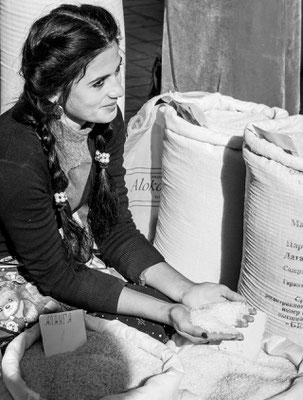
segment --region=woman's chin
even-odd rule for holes
[[[98,116],[97,114],[96,119],[96,120],[90,122],[101,123],[108,123],[112,121],[117,116],[118,108],[119,107],[115,106],[111,108],[108,108],[105,113],[103,109],[102,111],[102,115]]]

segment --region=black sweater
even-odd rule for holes
[[[39,140],[31,126],[22,124],[14,119],[13,108],[0,116],[0,258],[14,254],[23,265],[30,277],[36,284],[42,294],[49,295],[58,300],[91,312],[95,311],[116,312],[118,298],[124,285],[123,281],[108,274],[100,273],[72,260],[67,261],[57,222],[47,158],[43,151]],[[104,261],[112,266],[130,281],[137,282],[140,274],[146,268],[164,259],[136,228],[128,208],[127,192],[124,180],[123,153],[125,138],[123,121],[120,113],[112,124],[114,132],[105,149],[111,156],[108,172],[115,180],[119,193],[121,219],[109,237],[102,244],[101,256]],[[81,204],[87,203],[94,179],[94,168],[92,167]],[[100,124],[96,124],[90,136],[90,147],[94,147],[93,137],[96,130],[105,128]],[[100,245],[99,240],[95,237],[96,243]]]

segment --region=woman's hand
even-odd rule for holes
[[[229,289],[227,286],[219,284],[214,283],[204,282],[205,283],[193,284],[183,296],[182,301],[183,304],[191,308],[198,308],[202,306],[207,303],[214,302],[224,301],[228,300],[231,301],[246,302],[245,298],[239,294]]]
[[[238,302],[242,302],[246,303],[246,299],[239,294],[229,289],[227,286],[219,284],[204,282],[206,283],[194,284],[187,290],[183,296],[182,300],[182,304],[190,308],[200,308],[204,305],[208,303],[227,301]],[[254,321],[253,316],[257,313],[253,308],[249,308],[249,315],[243,315],[243,319],[238,323],[238,327],[245,327],[248,323]]]
[[[200,344],[217,343],[223,340],[236,340],[234,339],[242,340],[244,336],[240,333],[234,334],[213,333],[209,333],[202,329],[203,328],[193,326],[190,320],[190,309],[184,305],[178,304],[173,304],[170,306],[169,317],[169,324],[174,327],[179,334],[192,342],[196,344]]]

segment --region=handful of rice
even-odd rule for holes
[[[190,319],[193,325],[200,327],[211,333],[236,334],[238,333],[236,327],[239,321],[243,320],[243,315],[249,315],[249,307],[245,303],[241,302],[235,302],[226,301],[222,302],[209,303],[200,308],[191,310],[190,315]]]

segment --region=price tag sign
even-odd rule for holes
[[[47,357],[56,354],[73,351],[85,343],[87,339],[84,318],[84,310],[75,310],[63,312],[40,315],[39,320],[43,344],[44,352]]]

